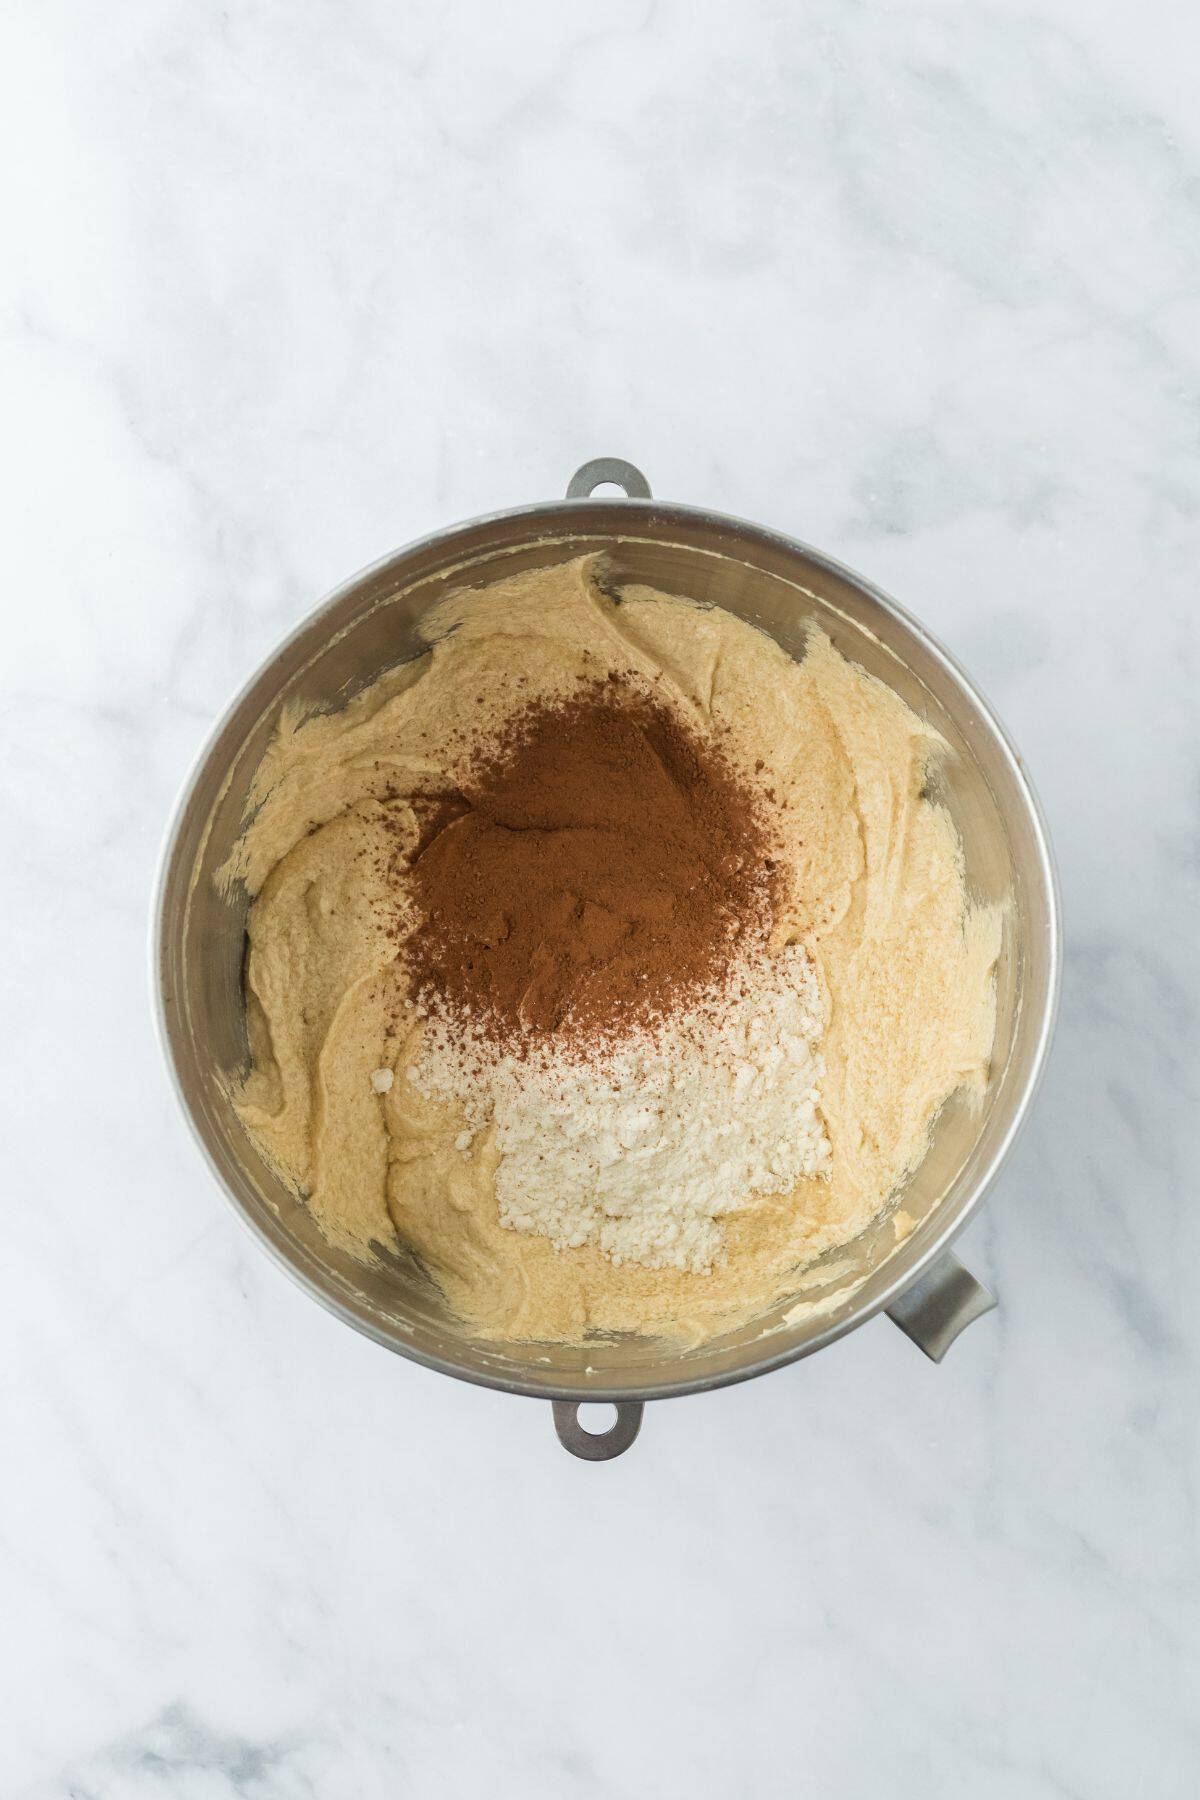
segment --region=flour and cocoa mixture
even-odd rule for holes
[[[337,715],[283,720],[258,776],[255,812],[225,875],[243,877],[253,895],[246,1000],[253,1067],[236,1103],[263,1153],[303,1192],[330,1241],[364,1258],[399,1241],[418,1252],[463,1320],[481,1334],[568,1340],[620,1328],[703,1339],[794,1291],[801,1268],[864,1229],[923,1156],[933,1116],[954,1090],[982,1091],[993,1034],[998,917],[968,903],[955,828],[924,788],[941,740],[895,695],[842,658],[814,627],[801,662],[731,615],[630,586],[615,600],[588,557],[454,598],[430,616],[428,655],[387,674]]]

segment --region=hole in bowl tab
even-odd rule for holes
[[[604,1436],[616,1425],[618,1416],[615,1404],[599,1402],[580,1404],[577,1410],[577,1420],[582,1429],[594,1436]]]

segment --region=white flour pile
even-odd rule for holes
[[[723,1249],[720,1220],[758,1194],[789,1191],[800,1177],[823,1173],[831,1155],[818,1104],[823,1067],[817,1048],[823,1020],[812,962],[796,945],[734,973],[719,993],[666,1022],[623,1036],[619,1045],[571,1057],[552,1047],[539,1047],[523,1059],[502,1052],[453,1017],[427,1017],[421,1048],[407,1076],[424,1097],[456,1105],[467,1121],[457,1147],[466,1154],[478,1132],[492,1129],[500,1156],[495,1182],[501,1222],[513,1230],[547,1236],[559,1249],[595,1244],[614,1262],[703,1273],[711,1269]]]

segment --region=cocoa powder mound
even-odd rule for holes
[[[532,703],[477,757],[459,790],[430,800],[417,848],[402,874],[407,902],[402,953],[412,994],[427,1005],[451,1011],[512,1048],[563,1029],[592,1041],[661,1016],[719,980],[769,923],[778,877],[757,799],[712,740],[696,734],[668,707],[609,678],[565,701]]]

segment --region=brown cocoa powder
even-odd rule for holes
[[[662,1015],[719,980],[768,925],[778,877],[757,798],[711,737],[698,735],[666,704],[609,678],[560,703],[533,702],[491,743],[478,751],[459,789],[429,800],[417,848],[402,872],[406,903],[402,953],[412,996],[430,1006],[451,1011],[512,1046],[566,1029],[582,1038],[613,1034]]]

